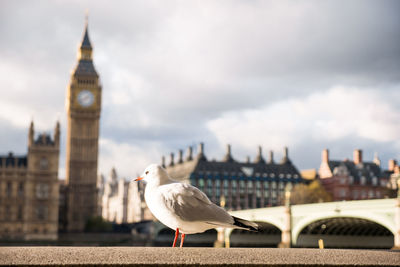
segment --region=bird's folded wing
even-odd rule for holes
[[[189,222],[199,221],[222,224],[233,224],[233,218],[223,209],[211,202],[205,194],[195,187],[188,184],[178,183],[174,183],[163,186],[163,195],[166,206],[166,208],[171,210],[175,214],[183,221],[191,221]]]

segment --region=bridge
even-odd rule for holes
[[[366,248],[371,247],[375,248],[400,247],[400,198],[393,199],[385,199],[350,201],[333,202],[264,208],[229,212],[234,216],[253,221],[259,222],[262,227],[262,232],[270,233],[270,236],[280,237],[280,247],[318,247],[318,240],[323,239],[326,247],[364,247]],[[227,229],[219,229],[218,238],[220,242],[224,242],[228,240],[232,240],[234,232],[242,234],[241,240],[245,243],[253,244],[261,241],[259,235],[249,233],[247,238],[244,239],[245,232],[239,230]]]
[[[226,229],[210,230],[203,234],[193,235],[188,235],[185,241],[189,246],[198,243],[218,246],[233,247],[318,247],[321,238],[326,248],[400,248],[400,197],[392,199],[384,199],[349,201],[318,203],[314,204],[292,205],[235,211],[229,212],[234,216],[257,222],[261,227],[261,231],[258,233],[235,229]],[[173,237],[173,230],[167,229],[159,223],[155,230],[155,240],[160,245],[169,245]]]

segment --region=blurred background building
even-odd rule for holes
[[[363,160],[362,150],[358,149],[354,150],[353,156],[353,160],[346,159],[342,160],[331,160],[329,157],[329,150],[325,149],[322,153],[322,159],[319,171],[319,176],[324,187],[333,197],[333,201],[348,200],[376,199],[395,196],[390,184],[390,175],[394,173],[395,165],[394,163],[390,170],[382,170],[380,161],[376,154],[372,162],[368,162]]]
[[[19,156],[14,156],[11,152],[5,156],[0,156],[0,239],[11,239],[34,240],[43,239],[56,240],[58,231],[58,209],[59,197],[58,174],[60,135],[60,126],[57,121],[53,136],[46,133],[35,135],[34,127],[34,123],[31,121],[28,140],[28,151],[27,155]]]
[[[269,206],[283,205],[285,188],[289,187],[291,188],[296,184],[305,182],[302,178],[298,170],[289,158],[288,149],[284,147],[284,155],[280,162],[275,162],[273,156],[273,152],[269,151],[269,160],[264,159],[261,146],[259,147],[257,155],[252,163],[248,157],[247,162],[240,162],[234,159],[231,153],[231,146],[227,144],[227,150],[224,158],[220,161],[213,160],[209,162],[204,152],[204,146],[201,142],[199,146],[197,155],[194,156],[190,146],[184,159],[183,150],[179,151],[177,162],[174,161],[174,154],[171,154],[168,166],[165,166],[165,161],[163,157],[162,163],[166,168],[172,178],[189,183],[197,187],[205,193],[215,204],[223,206],[229,210],[236,210],[257,208]]]
[[[124,223],[134,223],[153,219],[153,218],[144,201],[144,183],[132,181],[131,182],[127,181],[122,177],[118,177],[114,167],[106,179],[102,174],[99,178],[99,188],[98,188],[100,203],[99,215],[109,222],[114,222],[119,224]]]

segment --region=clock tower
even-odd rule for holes
[[[79,48],[77,64],[71,74],[70,82],[67,89],[66,107],[68,119],[67,132],[66,162],[67,202],[67,230],[70,232],[79,232],[83,231],[87,220],[91,217],[96,216],[97,206],[97,197],[96,186],[97,176],[98,154],[99,123],[101,108],[101,87],[98,75],[93,64],[92,55],[93,50],[88,33],[88,24],[87,20],[82,41]]]

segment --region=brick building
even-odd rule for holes
[[[163,156],[163,164],[172,178],[190,183],[201,190],[215,203],[222,206],[229,210],[235,210],[257,208],[268,206],[275,206],[283,204],[283,197],[286,186],[294,186],[295,184],[304,182],[298,170],[292,163],[288,156],[288,148],[284,149],[284,156],[279,163],[274,162],[272,150],[267,161],[263,158],[261,146],[259,147],[258,154],[252,163],[249,159],[245,162],[239,162],[232,157],[230,144],[228,145],[226,154],[222,161],[208,161],[204,153],[204,146],[200,143],[197,155],[193,156],[192,148],[189,147],[185,158],[183,158],[183,152],[179,150],[178,160],[174,163],[174,154],[171,154],[170,164],[165,167],[165,161]]]
[[[394,191],[398,191],[400,186],[400,167],[395,159],[391,159],[390,161],[389,159],[388,170],[385,171],[388,176],[390,177],[389,182],[389,187]]]
[[[372,199],[388,197],[389,193],[388,185],[389,177],[388,173],[382,170],[380,161],[376,155],[372,162],[367,162],[363,161],[362,150],[354,150],[353,160],[346,159],[341,161],[330,159],[328,148],[322,151],[322,161],[318,172],[322,184],[328,192],[332,194],[334,201],[347,200],[351,200]]]

